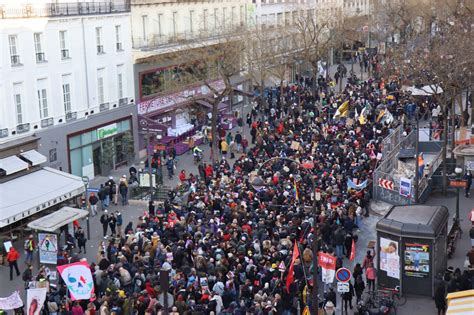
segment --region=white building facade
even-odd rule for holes
[[[134,116],[134,85],[132,72],[130,6],[127,2],[82,2],[76,3],[37,3],[29,5],[7,3],[0,8],[0,39],[2,43],[0,51],[0,143],[19,141],[32,135],[39,137],[39,151],[49,158],[49,165],[80,176],[85,175],[91,177],[107,171],[96,164],[101,164],[101,153],[94,153],[91,145],[100,140],[97,130],[109,126],[110,139],[125,132],[133,134]],[[78,142],[74,135],[82,135],[87,130],[89,134]]]

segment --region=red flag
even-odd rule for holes
[[[351,252],[349,260],[352,261],[355,259],[355,252],[356,250],[355,243],[354,239],[352,239]]]
[[[286,282],[286,289],[289,294],[290,285],[292,284],[292,283],[294,279],[294,265],[296,260],[299,256],[299,250],[295,239],[294,247],[293,251],[292,258],[289,269]]]

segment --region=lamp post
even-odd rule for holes
[[[86,218],[87,235],[87,239],[90,240],[90,209],[87,209],[88,195],[88,187],[90,180],[88,176],[82,176],[82,182],[83,180],[85,190],[84,195],[85,201],[84,199],[85,207],[85,211],[86,209],[88,210],[88,214]]]
[[[313,240],[311,246],[312,247],[313,269],[312,277],[313,281],[313,287],[311,295],[312,307],[311,314],[318,314],[318,293],[317,276],[318,278],[317,267],[318,262],[317,251],[316,234],[317,224],[316,215],[318,198],[320,201],[320,193],[316,194],[316,185],[312,175],[309,171],[310,176],[312,185],[312,194],[314,194],[313,204],[312,209],[312,216]],[[284,157],[277,157],[264,161],[263,163],[257,170],[257,176],[265,165],[271,162],[278,160],[287,161],[295,164],[302,167],[306,170],[308,168],[304,168],[303,164],[293,159]],[[251,184],[257,190],[266,186],[265,182],[262,178],[258,177],[253,180]]]
[[[458,227],[460,227],[459,222],[460,215],[459,214],[459,209],[460,191],[460,187],[457,187],[456,206],[455,223],[456,223]],[[459,180],[461,179],[462,169],[463,168],[457,167],[455,169],[456,179]]]

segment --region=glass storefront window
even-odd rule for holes
[[[81,149],[70,150],[71,168],[71,173],[74,175],[78,176],[82,176],[82,154]]]
[[[92,133],[95,132],[93,133],[97,132],[95,130],[93,131],[91,131],[81,134],[81,144],[84,145],[88,144],[92,142]]]
[[[79,135],[77,136],[71,137],[69,140],[69,145],[71,150],[77,148],[81,146],[81,136]]]

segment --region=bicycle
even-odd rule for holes
[[[383,287],[378,289],[378,292],[383,295],[390,298],[394,301],[395,306],[402,306],[406,304],[407,300],[407,299],[406,295],[401,295],[400,289],[399,285],[394,288],[383,288]]]

